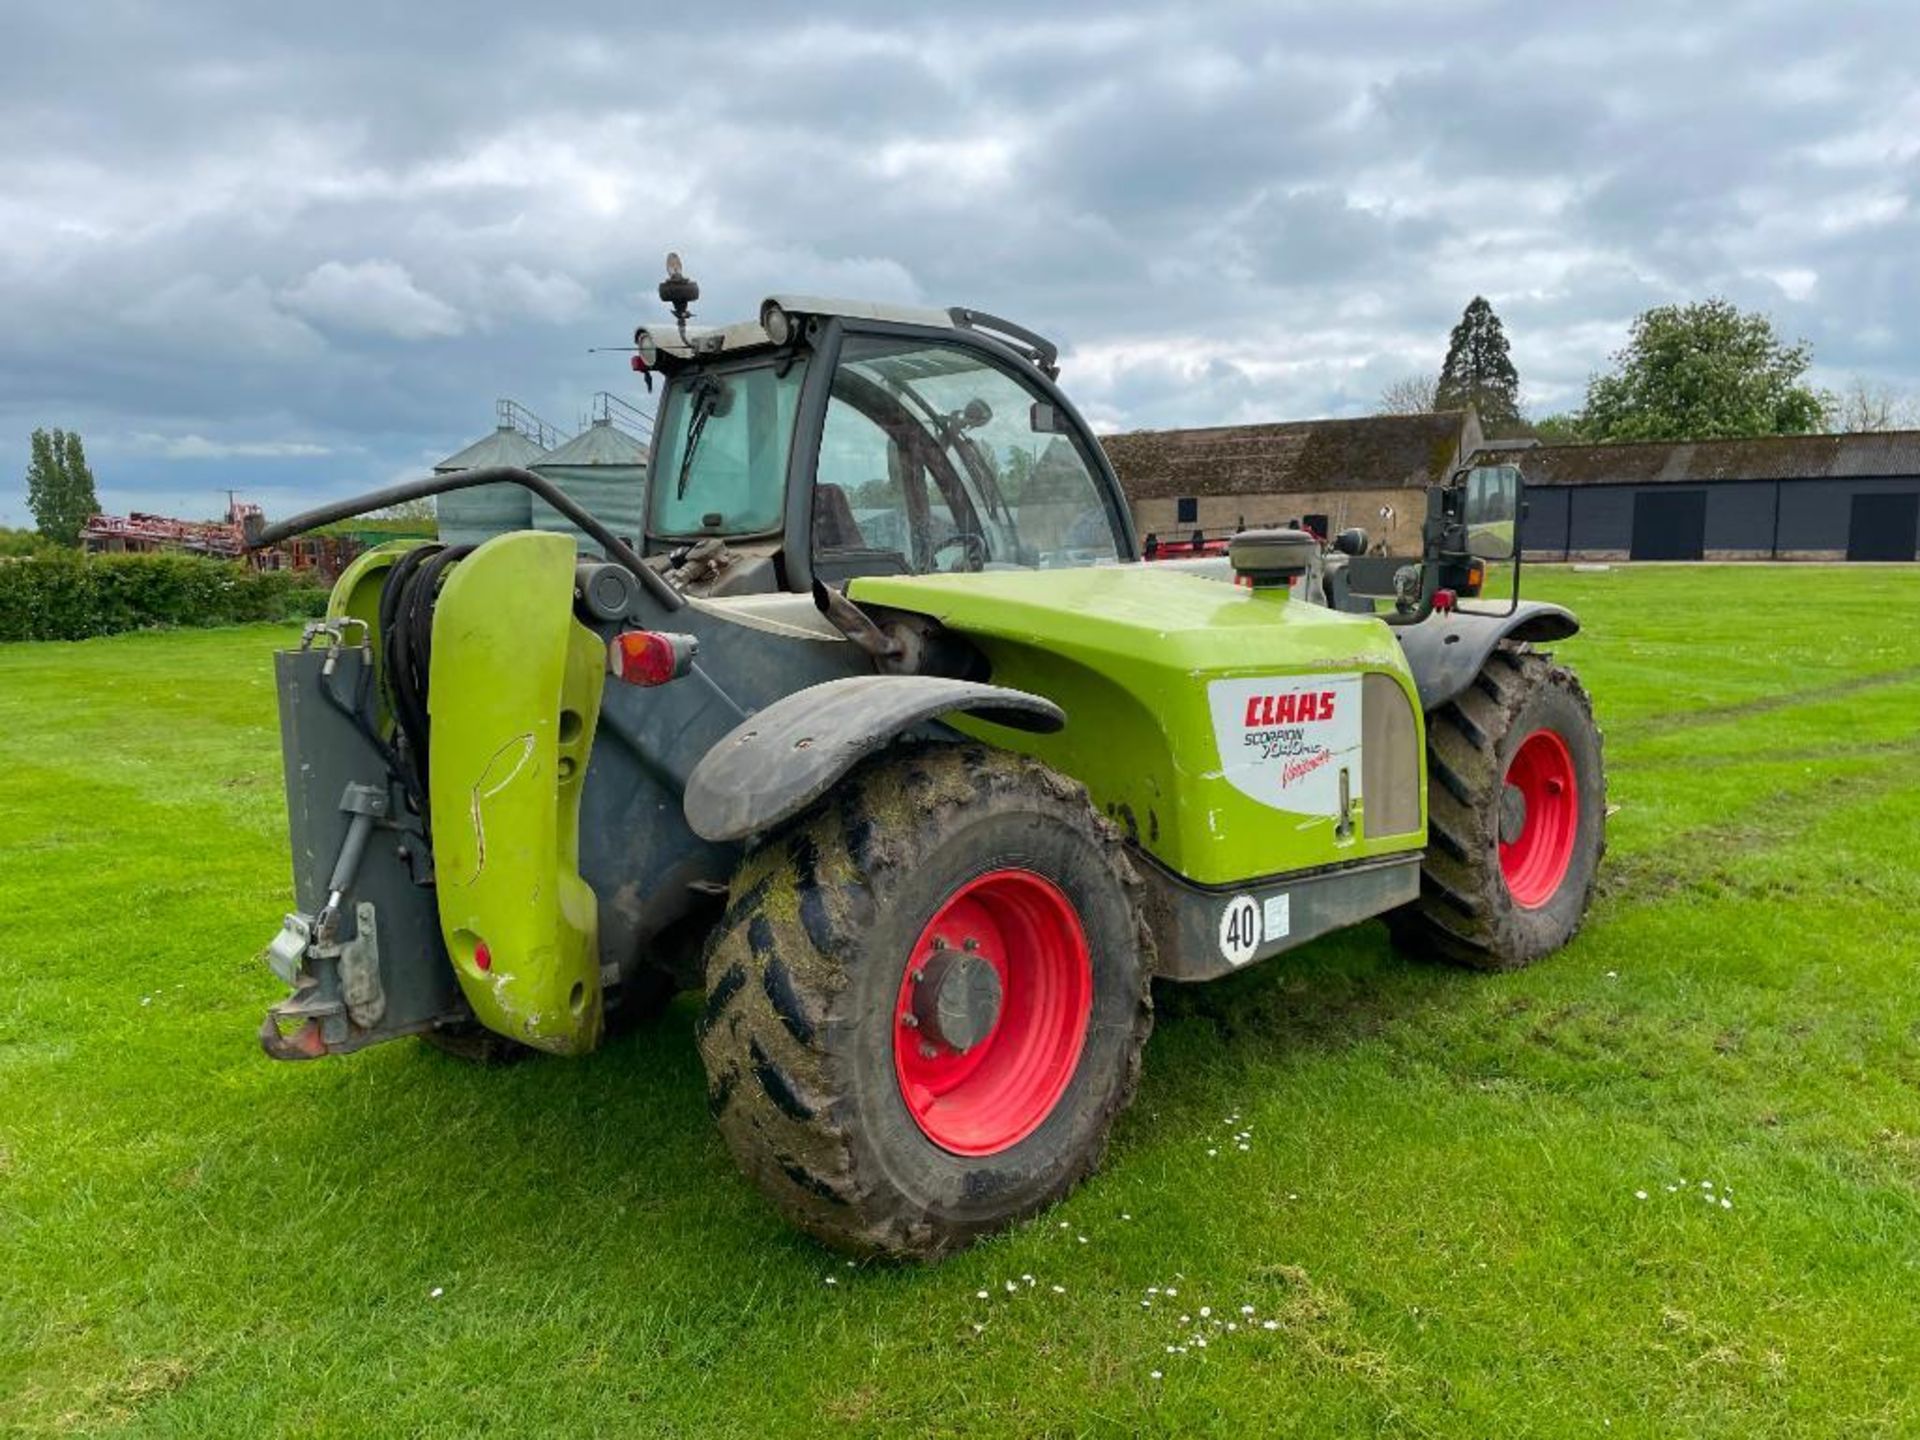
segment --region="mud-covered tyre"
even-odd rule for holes
[[[1428,717],[1429,838],[1419,899],[1387,917],[1397,943],[1410,950],[1474,968],[1503,971],[1523,967],[1565,945],[1578,930],[1589,905],[1605,845],[1606,788],[1601,739],[1587,695],[1572,672],[1522,645],[1501,644],[1466,691]]]
[[[955,1249],[1058,1200],[1099,1164],[1114,1121],[1133,1096],[1151,1020],[1152,943],[1139,906],[1139,882],[1114,827],[1094,812],[1082,787],[1032,760],[974,745],[935,744],[890,750],[855,771],[818,805],[761,843],[741,863],[726,916],[710,943],[700,1040],[713,1114],[738,1163],[793,1223],[829,1245],[855,1253],[927,1258]]]
[[[421,1033],[420,1040],[430,1048],[477,1065],[490,1068],[514,1064],[544,1053],[468,1020],[438,1027]],[[618,1004],[607,1014],[607,1033],[615,1036],[660,1015],[680,988],[672,976],[660,970],[642,969],[623,983]]]

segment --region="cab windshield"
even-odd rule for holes
[[[698,372],[687,381],[671,385],[664,399],[650,478],[649,533],[665,538],[710,535],[747,536],[779,531],[782,521],[787,471],[799,395],[807,364],[802,356],[784,365],[759,364]]]

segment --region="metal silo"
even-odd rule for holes
[[[438,496],[436,509],[439,539],[447,545],[476,544],[504,532],[532,528],[531,493],[518,485],[498,484],[451,492]],[[546,456],[558,433],[512,401],[503,399],[497,402],[498,426],[492,433],[434,466],[437,475],[495,465],[530,467]]]
[[[642,535],[648,449],[644,441],[616,422],[621,420],[638,428],[646,424],[645,417],[615,412],[632,410],[614,396],[596,396],[592,420],[580,434],[543,457],[533,468],[624,539],[637,546]],[[534,528],[572,535],[581,549],[599,553],[600,546],[543,502],[535,498],[531,509]]]

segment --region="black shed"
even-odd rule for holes
[[[1913,561],[1920,556],[1920,430],[1861,434],[1789,436],[1742,440],[1533,447],[1497,456],[1519,462],[1526,477],[1529,505],[1522,536],[1528,556],[1544,560],[1840,560]]]

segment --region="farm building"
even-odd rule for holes
[[[1122,433],[1100,437],[1131,506],[1139,533],[1164,539],[1299,521],[1326,537],[1352,525],[1366,529],[1376,545],[1398,555],[1418,552],[1427,486],[1441,483],[1483,445],[1478,420],[1470,411]]]
[[[1526,554],[1543,560],[1832,560],[1913,561],[1920,550],[1920,431],[1769,437],[1757,439],[1488,449],[1483,457],[1517,460],[1527,481],[1528,510],[1522,533]]]
[[[536,462],[532,467],[630,544],[637,543],[642,531],[648,451],[644,442],[615,425],[610,417],[595,418],[586,429]],[[572,535],[580,549],[599,552],[600,546],[545,502],[536,498],[531,504],[534,528]]]
[[[439,538],[449,545],[477,543],[505,531],[532,528],[531,493],[517,485],[495,484],[442,494],[436,502]],[[527,467],[544,457],[558,438],[556,431],[508,399],[497,401],[498,424],[493,432],[434,465],[434,473],[441,474],[499,465]]]

